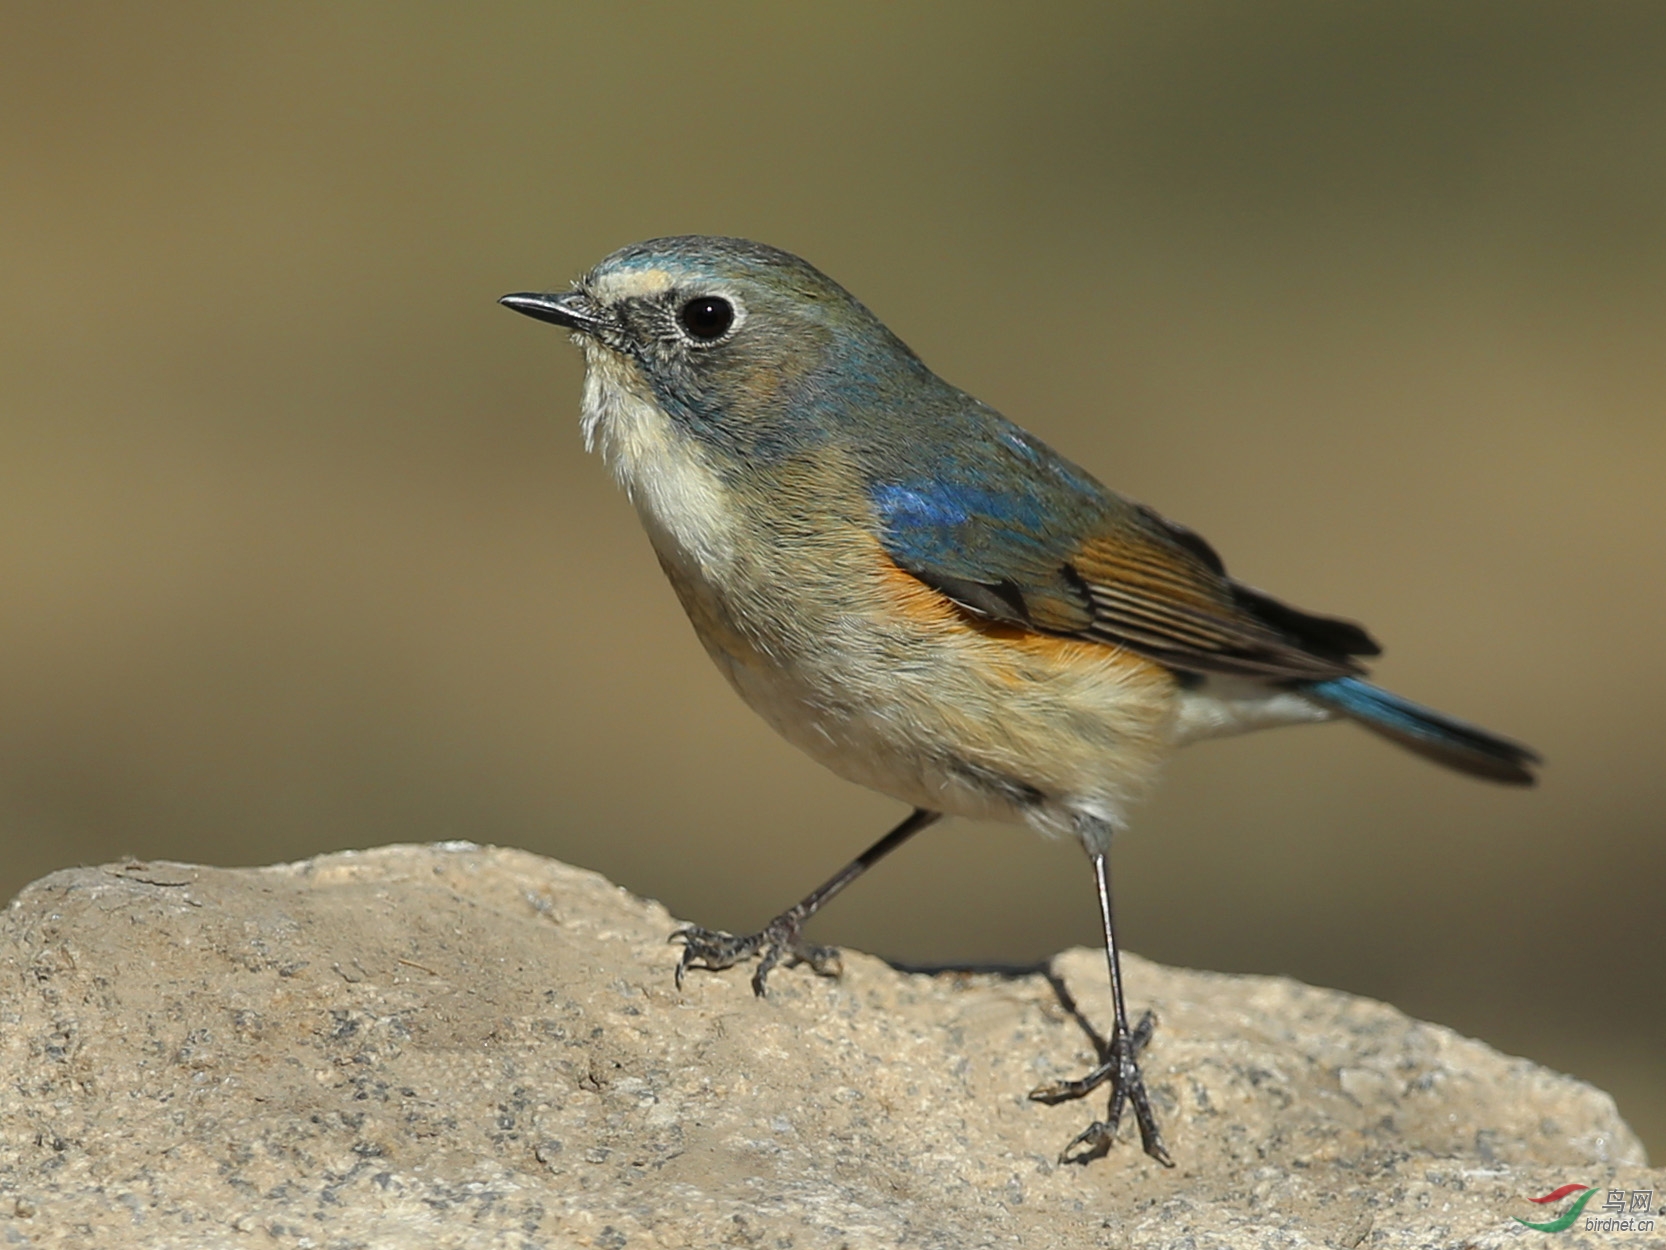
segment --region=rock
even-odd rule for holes
[[[754,1000],[743,969],[672,984],[671,916],[592,874],[517,851],[452,844],[342,854],[257,870],[137,862],[60,872],[27,887],[0,927],[0,1029],[7,1094],[0,1110],[0,1239],[13,1246],[618,1247],[697,1246],[822,1247],[1492,1246],[1534,1237],[1510,1218],[1550,1219],[1569,1205],[1526,1202],[1568,1182],[1666,1197],[1666,1173],[1645,1171],[1642,1150],[1604,1093],[1372,1002],[1279,979],[1172,970],[1129,959],[1130,997],[1162,1019],[1145,1066],[1178,1167],[1165,1171],[1128,1141],[1089,1166],[1057,1164],[1058,1150],[1103,1104],[1041,1106],[1025,1099],[1031,1086],[1085,1069],[1092,1045],[1054,984],[1102,1028],[1109,1006],[1098,952],[1068,951],[1044,972],[910,972],[849,952],[843,981],[778,970],[769,1000]],[[1554,1244],[1619,1244],[1577,1227]]]

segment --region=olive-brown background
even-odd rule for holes
[[[1281,972],[1374,995],[1607,1086],[1659,1155],[1666,1150],[1666,838],[1662,838],[1666,501],[1666,10],[1655,4],[1166,4],[1127,5],[7,5],[0,73],[0,815],[6,893],[47,870],[129,854],[248,864],[388,841],[460,838],[513,844],[590,866],[707,924],[754,926],[870,841],[901,809],[821,772],[748,714],[701,655],[623,499],[577,438],[578,356],[561,335],[494,306],[503,291],[560,286],[617,245],[665,232],[741,233],[800,251],[851,288],[936,367],[1121,488],[1209,535],[1239,575],[1305,606],[1362,618],[1388,646],[1384,683],[1537,745],[1551,761],[1539,791],[1509,792],[1444,773],[1349,728],[1292,731],[1199,748],[1180,758],[1116,860],[1124,936],[1149,957],[1206,967]],[[1081,853],[1013,829],[953,824],[925,834],[820,921],[819,935],[911,961],[1026,961],[1095,935]]]

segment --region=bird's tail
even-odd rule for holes
[[[1395,743],[1454,770],[1507,784],[1532,785],[1537,780],[1533,770],[1541,758],[1529,748],[1400,697],[1357,678],[1343,677],[1302,685],[1301,690],[1316,701],[1339,712]]]

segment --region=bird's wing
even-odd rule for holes
[[[885,551],[899,567],[974,613],[1046,633],[1073,636],[1123,647],[1184,672],[1239,674],[1273,680],[1319,680],[1364,671],[1353,657],[1380,652],[1365,630],[1350,622],[1303,613],[1229,578],[1213,549],[1197,535],[1112,492],[1026,435],[1013,454],[990,464],[999,447],[969,462],[937,463],[932,474],[875,484],[869,491]]]

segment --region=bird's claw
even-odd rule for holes
[[[1174,1166],[1161,1137],[1137,1060],[1156,1027],[1156,1016],[1148,1010],[1133,1029],[1114,1037],[1107,1049],[1105,1060],[1082,1078],[1046,1083],[1029,1092],[1030,1099],[1051,1105],[1085,1096],[1109,1080],[1113,1087],[1105,1119],[1094,1121],[1067,1144],[1057,1160],[1061,1165],[1068,1162],[1085,1163],[1108,1152],[1115,1141],[1124,1108],[1132,1107],[1145,1153],[1166,1167]]]
[[[686,972],[692,968],[721,971],[755,955],[761,956],[751,979],[752,990],[759,997],[767,996],[767,979],[771,971],[785,960],[788,967],[806,963],[817,975],[835,977],[842,975],[842,961],[838,948],[809,944],[803,940],[797,925],[789,915],[777,918],[759,932],[747,935],[736,935],[690,925],[679,929],[670,935],[669,941],[681,943],[684,948],[675,970],[675,983],[681,989]]]

